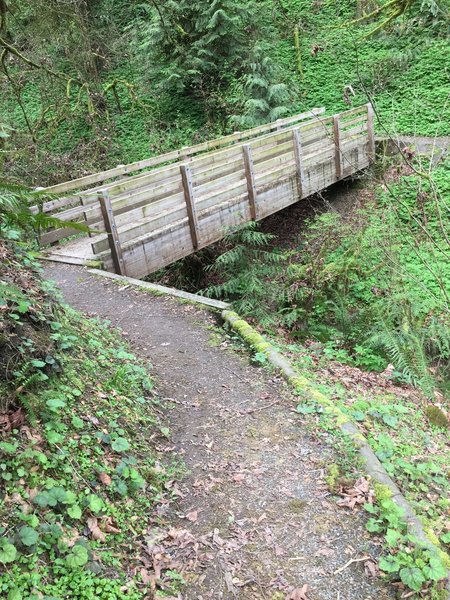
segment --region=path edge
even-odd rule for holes
[[[203,305],[209,308],[223,311],[232,308],[229,303],[224,302],[205,297],[158,284],[147,282],[98,269],[93,269],[87,269],[88,273],[107,278],[145,289],[151,293],[158,295],[167,295],[175,297],[179,299]]]
[[[346,415],[309,380],[297,372],[288,359],[284,357],[259,333],[246,321],[235,312],[225,308],[221,314],[223,320],[256,352],[264,353],[269,363],[278,370],[287,383],[304,397],[311,399],[320,404],[328,414],[335,417],[337,427],[351,440],[361,459],[368,475],[381,486],[388,489],[393,500],[404,512],[404,517],[410,534],[417,538],[421,547],[429,551],[443,561],[448,570],[447,582],[445,587],[447,600],[450,600],[450,556],[442,549],[436,536],[432,531],[426,530],[422,522],[374,453],[367,440],[352,420]]]
[[[289,385],[296,391],[321,405],[327,413],[335,417],[336,425],[352,442],[362,460],[363,465],[368,475],[381,486],[388,491],[393,500],[404,512],[404,517],[410,534],[416,537],[422,547],[440,558],[448,568],[448,574],[446,586],[446,600],[450,600],[450,557],[441,547],[437,537],[432,531],[425,529],[424,525],[376,456],[366,439],[353,421],[338,408],[334,404],[331,400],[318,390],[314,383],[298,373],[289,360],[284,357],[258,332],[251,325],[235,312],[231,308],[230,304],[187,292],[97,269],[87,268],[88,272],[94,275],[100,276],[145,289],[156,295],[167,295],[202,305],[210,309],[220,310],[223,321],[227,324],[256,352],[263,352],[269,363],[276,368]]]

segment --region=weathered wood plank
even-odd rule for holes
[[[230,143],[238,142],[243,139],[247,139],[259,135],[264,132],[271,131],[280,127],[319,115],[325,113],[325,108],[321,107],[275,122],[256,127],[243,132],[236,132],[233,134],[198,144],[190,147],[186,147],[160,155],[125,165],[119,165],[114,168],[66,182],[47,187],[45,190],[50,193],[63,193],[71,190],[83,188],[92,184],[104,182],[109,179],[161,164],[178,159],[184,160],[188,157],[204,151],[209,151]]]
[[[187,211],[189,224],[193,247],[196,250],[199,246],[199,228],[195,205],[195,201],[191,173],[189,166],[185,164],[180,166],[180,171],[182,179],[182,183],[184,191],[184,195]]]
[[[110,199],[107,190],[101,190],[98,195],[98,199],[100,204],[106,230],[108,237],[111,253],[116,273],[120,275],[126,275],[126,270],[121,247]]]
[[[374,111],[371,103],[367,103],[367,124],[368,146],[368,157],[370,162],[374,161],[375,157],[375,144],[374,121]]]
[[[303,159],[301,141],[301,136],[300,132],[298,128],[292,130],[292,140],[293,144],[296,167],[298,187],[298,192],[299,198],[302,198],[304,186],[304,174]]]
[[[257,197],[253,162],[250,145],[244,144],[242,147],[244,163],[245,175],[247,183],[248,198],[250,210],[251,219],[255,221],[257,218]]]
[[[341,144],[340,139],[340,116],[336,114],[333,118],[334,143],[335,147],[335,171],[337,180],[342,177],[342,158],[340,144]]]

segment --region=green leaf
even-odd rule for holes
[[[317,410],[316,406],[309,404],[298,404],[296,407],[296,411],[301,414],[311,414],[317,412]]]
[[[18,446],[18,444],[14,444],[7,442],[0,442],[0,450],[4,451],[6,453],[11,454],[15,454],[17,450]]]
[[[50,489],[48,493],[54,499],[56,503],[65,503],[67,498],[67,492],[61,487],[55,487]]]
[[[130,445],[128,441],[125,438],[119,437],[112,441],[111,446],[112,449],[117,452],[123,452],[129,449]]]
[[[391,547],[395,547],[398,543],[402,536],[399,532],[393,529],[387,529],[385,536],[386,541],[389,546]]]
[[[49,399],[51,400],[47,400],[46,405],[50,410],[55,411],[66,406],[66,402],[64,400],[58,399]]]
[[[74,519],[80,519],[82,514],[82,510],[80,506],[78,504],[74,504],[68,508],[67,512],[70,517]]]
[[[24,301],[20,301],[22,302],[19,302],[15,310],[20,313],[23,314],[27,312],[31,306],[29,302]]]
[[[34,546],[37,542],[39,538],[38,532],[34,529],[28,526],[23,526],[19,531],[18,535],[21,542],[26,546]]]
[[[73,426],[77,429],[81,429],[84,427],[84,423],[82,419],[77,416],[73,416],[71,421]]]
[[[115,491],[120,495],[124,497],[128,494],[128,489],[126,484],[123,480],[119,479],[118,479],[113,482],[114,488]]]
[[[33,500],[34,503],[43,508],[47,507],[48,506],[54,507],[57,503],[55,499],[46,491],[43,491],[35,496]]]
[[[13,562],[16,558],[17,554],[17,550],[15,546],[5,540],[0,543],[0,562],[4,564]]]
[[[383,557],[379,560],[379,568],[383,571],[387,573],[395,573],[399,571],[401,564],[397,558],[398,557],[391,555]]]
[[[92,493],[89,497],[88,506],[90,510],[94,513],[98,513],[103,509],[104,505],[104,503],[102,499],[98,496]]]
[[[61,443],[64,439],[64,436],[56,431],[51,430],[46,432],[46,437],[49,444],[57,444]]]
[[[66,557],[66,563],[69,567],[74,569],[81,566],[85,565],[88,561],[88,553],[87,549],[80,545],[75,545],[70,553]]]
[[[30,527],[35,528],[39,525],[39,520],[37,516],[38,515],[32,514],[26,515],[22,513],[19,517],[26,522]]]
[[[10,590],[7,597],[7,600],[23,600],[23,596],[21,592],[16,588],[17,589]]]
[[[31,365],[37,368],[42,368],[46,366],[46,364],[44,361],[36,359],[33,359],[29,362],[31,362]]]
[[[424,583],[426,582],[426,578],[420,568],[414,567],[410,568],[406,567],[399,570],[400,580],[413,591],[420,591]]]
[[[391,427],[395,427],[398,423],[398,418],[392,415],[390,415],[384,414],[382,418],[383,422]]]
[[[440,536],[440,539],[443,543],[450,544],[450,532],[449,532]]]
[[[423,572],[428,579],[435,581],[439,581],[447,577],[447,570],[443,562],[435,557],[430,559],[429,564],[423,567]]]
[[[369,519],[366,525],[367,532],[368,531],[373,533],[377,532],[381,532],[382,531],[382,527],[380,523],[375,519],[371,518],[373,519]]]
[[[364,412],[360,411],[352,411],[351,414],[352,418],[355,420],[360,422],[365,420],[366,416]]]
[[[365,503],[364,505],[364,509],[371,514],[378,514],[379,510],[376,505],[375,505],[371,503]]]
[[[75,493],[71,491],[66,491],[65,494],[65,498],[63,501],[63,503],[67,505],[71,505],[75,503],[77,499],[77,497]]]

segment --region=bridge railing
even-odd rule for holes
[[[34,206],[31,210],[55,214],[63,220],[84,221],[91,225],[90,219],[91,215],[86,212],[85,208],[97,203],[96,192],[100,189],[107,189],[112,188],[113,194],[118,188],[131,190],[152,181],[151,177],[145,180],[145,175],[150,173],[159,172],[163,165],[175,165],[181,162],[189,161],[198,156],[232,146],[242,141],[260,136],[270,132],[280,130],[325,112],[325,108],[313,108],[312,110],[247,130],[191,146],[179,149],[160,155],[126,165],[120,165],[112,169],[89,175],[67,182],[39,189],[50,194],[64,194],[78,190],[77,192],[45,202],[42,207]],[[41,239],[42,244],[53,243],[72,235],[75,231],[67,228],[60,228],[44,234]],[[158,182],[158,174],[154,180]]]
[[[374,157],[373,117],[371,107],[367,105],[355,108],[330,117],[316,116],[308,121],[286,126],[280,130],[235,144],[223,150],[201,155],[188,162],[172,165],[139,176],[125,182],[119,182],[96,192],[97,201],[85,210],[86,221],[107,233],[92,239],[92,251],[104,264],[105,268],[134,277],[142,277],[219,240],[231,229],[251,220],[259,220],[368,166]]]

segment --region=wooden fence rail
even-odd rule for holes
[[[373,117],[370,106],[361,106],[327,118],[317,114],[305,121],[302,114],[280,124],[271,124],[244,143],[236,140],[226,148],[193,157],[187,162],[175,163],[120,181],[109,183],[101,192],[90,190],[82,197],[83,203],[57,214],[65,219],[83,220],[101,233],[90,240],[93,255],[102,261],[104,268],[140,278],[220,239],[231,229],[251,220],[259,220],[368,166],[374,157]],[[54,242],[72,233],[66,227],[46,233],[43,237],[44,244]]]
[[[53,194],[61,194],[77,190],[85,190],[82,196],[90,196],[99,190],[98,186],[105,188],[105,184],[123,177],[136,174],[140,171],[169,163],[186,161],[195,156],[235,144],[241,141],[288,127],[317,115],[325,113],[325,108],[321,107],[287,118],[240,132],[235,133],[188,147],[185,147],[160,155],[125,165],[119,165],[115,168],[44,188],[39,190]],[[46,202],[41,209],[45,212],[53,212],[79,203],[80,194],[64,197]]]

